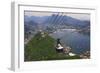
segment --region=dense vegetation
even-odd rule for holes
[[[65,54],[61,53],[57,53],[55,49],[55,39],[49,36],[47,33],[41,34],[41,32],[37,33],[25,46],[24,55],[25,56],[24,59],[26,61],[33,61],[48,60],[55,60],[70,59],[80,59],[80,57],[78,56],[66,56]],[[44,37],[41,36],[44,35]]]

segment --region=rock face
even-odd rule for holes
[[[67,47],[63,49],[63,53],[69,56],[74,56],[77,55],[72,52],[70,47],[68,45]]]
[[[79,56],[83,59],[90,59],[90,51],[87,51]]]
[[[71,48],[69,47],[65,47],[63,50],[64,55],[65,54],[68,54],[71,50]]]

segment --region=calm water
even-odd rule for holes
[[[56,39],[59,38],[61,39],[61,43],[65,46],[70,46],[71,47],[73,52],[78,54],[82,53],[86,51],[89,51],[90,49],[90,36],[89,35],[85,35],[77,32],[78,31],[73,30],[69,30],[65,29],[67,30],[58,30],[55,32],[51,34],[50,35],[54,38]]]

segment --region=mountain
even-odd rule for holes
[[[88,20],[78,20],[80,19],[73,18],[70,16],[55,14],[50,15],[52,16],[26,16],[25,14],[24,18],[25,32],[29,32],[32,31],[33,32],[38,30],[39,29],[44,30],[50,32],[52,32],[58,29],[62,29],[73,28],[81,30],[81,29],[85,31],[90,30],[90,28],[86,28],[90,26],[90,21]]]
[[[45,32],[44,34],[47,36],[43,37],[42,36],[42,35],[39,31],[25,46],[25,56],[24,54],[25,58],[24,56],[26,62],[27,61],[32,61],[41,60],[45,60],[52,57],[52,55],[56,54],[56,52],[54,48],[54,45],[55,41],[52,37],[48,36]]]
[[[81,20],[74,18],[70,17],[72,16],[61,15],[55,14],[50,15],[52,16],[40,16],[42,17],[38,16],[26,16],[25,14],[24,18],[25,22],[35,21],[36,23],[44,25],[44,24],[47,25],[55,25],[53,26],[60,25],[65,25],[77,27],[84,27],[90,25],[90,21],[88,20]]]
[[[32,35],[36,35],[35,34],[38,29],[38,23],[37,23],[34,21],[26,21],[28,22],[24,21],[24,38],[27,39],[31,37]]]
[[[50,16],[45,16],[41,17],[37,16],[26,16],[25,14],[24,19],[24,21],[29,22],[30,21],[34,21],[38,23],[42,23]]]
[[[72,59],[80,59],[80,57],[76,55],[77,56],[65,56],[67,55],[62,53],[62,54],[57,53],[55,47],[56,40],[47,34],[47,33],[44,32],[40,33],[42,32],[38,32],[25,46],[24,57],[24,61],[38,61],[43,60],[41,61],[46,60],[57,60]],[[43,37],[43,33],[44,33],[45,37]]]
[[[25,22],[27,21],[24,22],[24,27],[25,31],[33,30],[38,28],[38,23],[37,23],[34,21]]]
[[[48,18],[50,19],[45,20],[45,24],[49,25],[47,24],[51,25],[55,25],[53,26],[58,25],[65,25],[77,27],[84,27],[90,25],[90,21],[86,20],[88,21],[84,20],[81,20],[73,18],[69,16],[62,15],[52,14],[53,15]]]

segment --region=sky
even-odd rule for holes
[[[68,12],[61,13],[60,11],[59,15],[64,15],[72,17],[77,19],[84,20],[90,20],[90,14],[82,13],[66,13]],[[39,12],[35,11],[24,11],[24,15],[31,16],[40,16],[38,17],[47,16],[51,16],[53,14],[58,14],[58,12],[44,12],[40,11],[42,12],[37,11]]]

